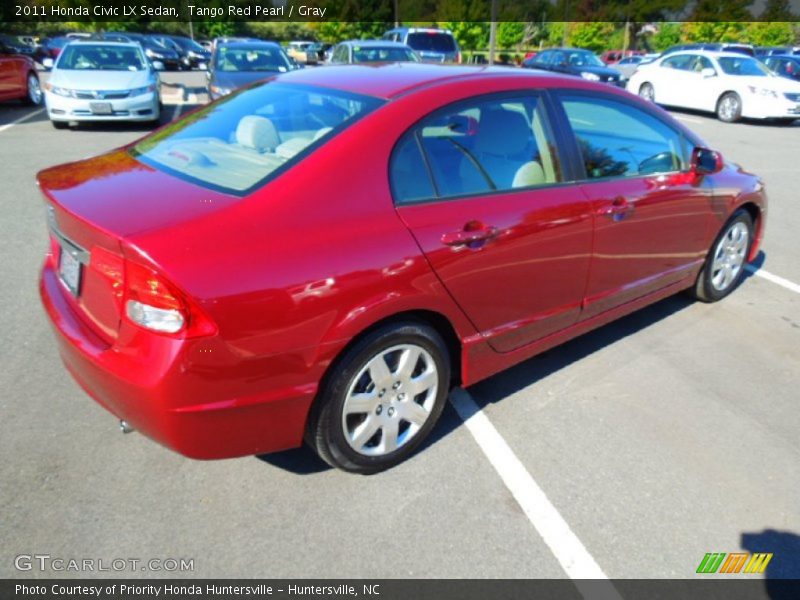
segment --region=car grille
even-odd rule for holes
[[[128,90],[102,91],[94,90],[83,91],[79,90],[74,93],[78,99],[103,100],[110,100],[127,98],[130,93]]]
[[[787,100],[794,102],[800,102],[800,93],[785,93],[784,95]]]

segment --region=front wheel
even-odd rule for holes
[[[655,102],[655,94],[653,84],[646,82],[641,85],[639,89],[639,96],[645,100],[651,102]]]
[[[404,322],[383,327],[369,334],[348,350],[333,370],[311,411],[306,438],[322,459],[332,466],[348,471],[369,474],[395,466],[410,456],[429,434],[442,412],[450,387],[450,361],[447,349],[440,335],[429,326],[414,322]]]
[[[27,80],[27,94],[25,98],[25,103],[33,106],[37,106],[41,104],[43,98],[43,94],[38,76],[34,73],[29,73]]]
[[[742,101],[738,94],[732,92],[728,92],[719,99],[716,112],[718,119],[727,123],[733,123],[738,121],[741,119],[742,107]]]
[[[712,246],[692,292],[695,298],[705,302],[715,302],[727,296],[738,286],[744,275],[744,267],[752,245],[754,228],[752,219],[746,211],[738,210],[723,228]]]

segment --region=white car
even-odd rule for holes
[[[158,64],[149,61],[138,43],[96,42],[80,42],[68,43],[60,53],[45,87],[45,99],[48,115],[55,128],[65,128],[72,122],[99,121],[121,121],[158,122],[160,115]]]
[[[721,121],[734,122],[742,118],[761,119],[773,119],[790,122],[800,118],[800,83],[777,76],[759,61],[746,55],[730,52],[684,51],[670,54],[649,64],[640,65],[627,84],[627,90],[659,104],[715,113]]]

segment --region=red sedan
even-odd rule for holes
[[[196,111],[132,145],[98,157],[44,170],[37,177],[49,207],[51,244],[41,275],[41,295],[67,368],[89,394],[130,427],[187,456],[208,459],[272,452],[308,443],[332,466],[363,473],[385,469],[408,457],[432,430],[453,385],[467,386],[560,343],[684,289],[705,302],[723,299],[742,280],[745,263],[756,256],[764,229],[766,200],[760,179],[722,161],[722,157],[660,109],[626,92],[583,80],[501,69],[408,64],[303,69],[244,89]]]
[[[29,104],[38,105],[42,102],[43,96],[34,62],[31,58],[20,53],[13,47],[7,44],[4,39],[0,38],[0,101],[21,99]]]

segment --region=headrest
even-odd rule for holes
[[[477,151],[500,156],[509,156],[518,154],[525,150],[531,139],[531,129],[524,115],[515,111],[504,109],[490,109],[482,112],[475,147]]]
[[[253,115],[249,115],[242,118],[239,122],[236,132],[236,142],[242,146],[250,148],[262,153],[269,150],[274,150],[280,143],[278,133],[272,121],[264,117]]]
[[[303,138],[297,137],[296,138],[292,138],[280,144],[275,150],[275,154],[287,160],[292,158],[306,148],[311,142],[311,140]]]
[[[541,185],[547,183],[543,167],[538,161],[531,161],[522,165],[516,172],[512,182],[512,188],[527,187]]]

